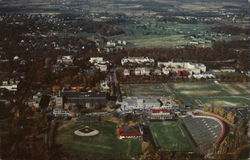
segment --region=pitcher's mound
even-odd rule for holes
[[[74,134],[78,136],[95,136],[99,134],[99,131],[95,129],[91,128],[87,126],[83,128],[75,131]]]

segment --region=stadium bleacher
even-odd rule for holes
[[[220,139],[223,132],[223,126],[221,126],[220,122],[219,122],[212,118],[206,117],[201,117],[197,116],[197,117],[188,116],[183,118],[182,119],[186,127],[192,136],[196,143],[198,145],[201,152],[206,153],[211,152],[213,147],[213,144],[218,143],[219,138]]]

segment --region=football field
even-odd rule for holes
[[[181,129],[176,121],[158,121],[156,122],[151,122],[150,127],[156,146],[160,147],[162,150],[169,151],[173,151],[180,152],[178,151],[187,152],[193,151],[193,149],[192,145],[187,136],[182,129]]]

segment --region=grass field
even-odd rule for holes
[[[116,130],[116,124],[111,122],[95,122],[87,123],[71,121],[65,121],[58,129],[56,141],[57,143],[62,145],[62,151],[66,152],[73,155],[76,155],[83,158],[94,159],[112,159],[116,158],[123,159],[127,159],[135,156],[141,153],[141,143],[138,139],[124,140],[120,140],[115,136]],[[91,127],[100,131],[99,135],[92,137],[81,137],[74,135],[74,131],[83,127],[87,125]]]
[[[127,96],[146,96],[159,97],[163,96],[176,95],[176,98],[184,104],[190,104],[194,106],[210,104],[217,105],[235,106],[250,105],[250,99],[249,95],[250,95],[249,83],[225,83],[203,82],[185,82],[181,83],[168,83],[162,84],[164,83],[156,84],[122,84],[121,87]]]
[[[201,82],[197,82],[193,83],[191,82],[188,82],[184,83],[173,83],[169,84],[169,86],[178,99],[187,104],[200,105],[208,104],[223,105],[231,106],[246,105],[250,105],[250,98],[248,97],[249,93],[249,84],[247,83],[221,83],[205,82],[207,83]]]
[[[163,121],[161,122],[151,122],[150,127],[155,143],[162,149],[168,151],[192,151],[192,146],[188,140],[188,138],[184,133],[180,127],[178,126],[177,122],[173,121]]]
[[[171,92],[166,84],[121,84],[121,88],[123,89],[127,96],[167,96],[171,94]]]

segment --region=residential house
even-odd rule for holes
[[[57,57],[57,63],[61,63],[65,65],[68,65],[73,64],[74,58],[74,57],[70,55],[71,56],[61,56]]]
[[[123,73],[125,77],[126,76],[130,76],[130,70],[128,69],[124,69]]]

